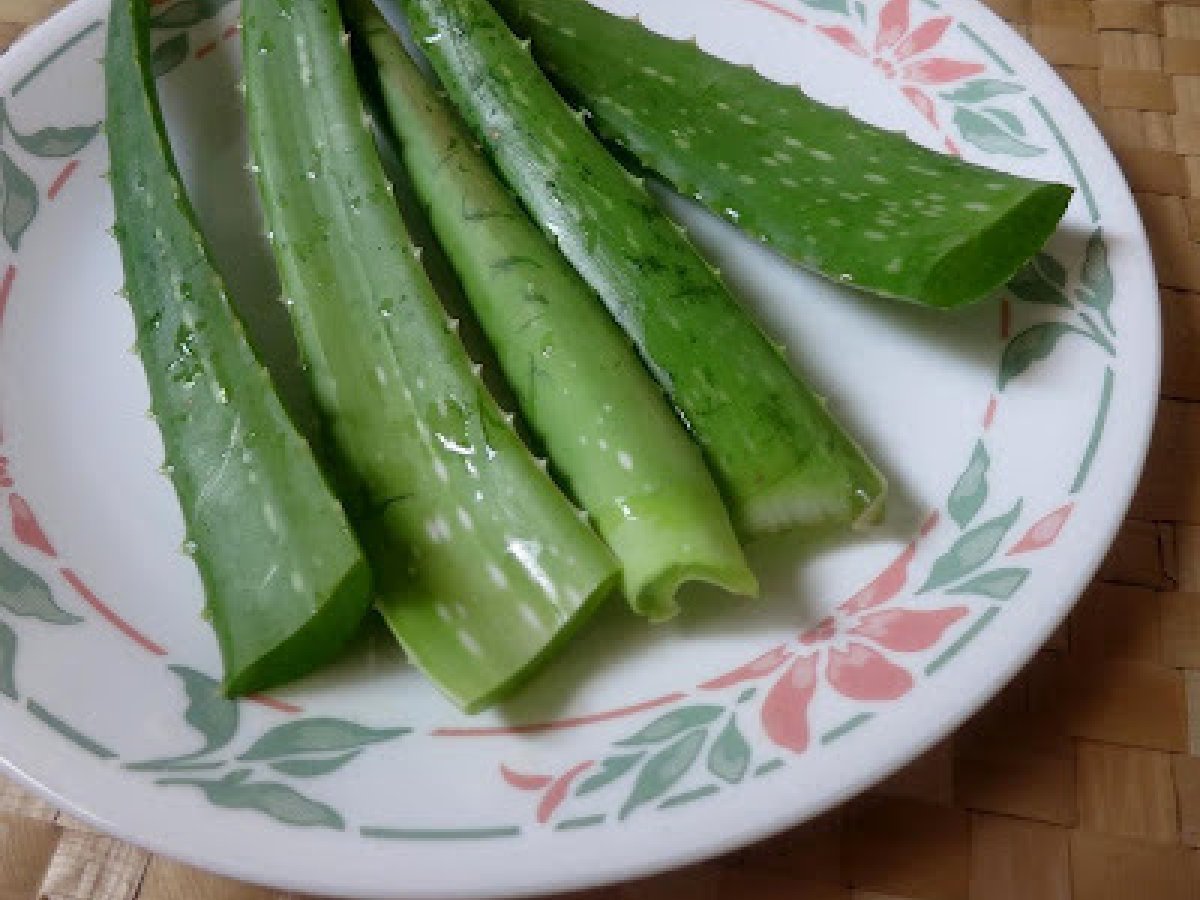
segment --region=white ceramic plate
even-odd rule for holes
[[[953,316],[854,295],[797,271],[708,216],[676,204],[701,243],[890,474],[895,495],[884,527],[854,540],[774,539],[752,550],[767,596],[755,605],[697,592],[679,621],[651,629],[612,603],[559,661],[507,708],[470,719],[453,711],[404,661],[384,636],[371,632],[335,669],[267,697],[231,704],[212,691],[219,666],[171,488],[158,471],[162,454],[123,301],[107,183],[101,72],[106,2],[80,0],[0,60],[5,108],[0,286],[0,752],[8,769],[76,814],[143,846],[240,878],[331,895],[432,897],[526,894],[610,882],[712,855],[806,819],[872,784],[944,735],[999,688],[1058,624],[1093,573],[1123,516],[1144,456],[1160,368],[1156,286],[1143,230],[1119,169],[1084,112],[1046,65],[981,4],[959,0],[604,0],[604,4],[790,83],[922,142],[986,164],[1078,187],[1066,221],[1040,263],[1043,285],[1062,305],[1028,302],[1012,295]],[[281,324],[246,180],[238,93],[237,3],[179,0],[155,38],[165,75],[159,82],[182,166],[235,293],[247,303],[260,333]]]

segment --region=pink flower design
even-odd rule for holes
[[[934,17],[912,28],[909,0],[889,0],[879,12],[876,31],[872,41],[844,26],[817,26],[816,30],[856,56],[869,60],[887,79],[899,81],[902,94],[934,128],[938,126],[935,104],[924,88],[946,84],[983,72],[986,67],[981,63],[963,61],[944,56],[928,55],[943,38],[953,21],[951,16]]]
[[[539,824],[546,824],[569,795],[570,789],[577,778],[594,764],[591,759],[576,764],[557,777],[537,774],[528,774],[517,771],[502,763],[500,769],[502,778],[511,786],[520,790],[532,792],[544,792],[539,801],[536,812],[536,819]]]
[[[840,605],[833,613],[799,636],[800,646],[811,650],[801,653],[772,685],[760,712],[765,732],[777,745],[801,753],[810,745],[808,709],[823,680],[838,694],[851,700],[868,703],[888,703],[906,695],[916,683],[910,671],[893,659],[895,654],[921,653],[938,644],[947,630],[970,612],[965,605],[935,608],[883,607],[899,595],[908,581],[908,568],[915,555],[915,544],[910,544],[899,557],[868,585]]]

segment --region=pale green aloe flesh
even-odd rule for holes
[[[700,455],[625,337],[588,287],[528,217],[500,180],[447,100],[436,94],[370,0],[345,1],[354,36],[364,45],[368,77],[377,80],[411,180],[462,283],[526,417],[545,445],[551,460],[622,564],[624,593],[636,611],[660,620],[678,613],[675,593],[684,580],[704,580],[743,594],[756,594],[757,582],[747,566],[719,494]]]
[[[194,213],[182,187],[164,129],[152,72],[147,0],[113,0],[106,63],[108,137],[116,226],[140,354],[165,447],[167,471],[178,494],[224,663],[226,691],[237,695],[299,676],[335,654],[357,628],[371,601],[370,574],[343,510],[324,481],[310,449],[289,420],[270,379],[248,343],[196,225]]]
[[[654,202],[642,185],[623,171],[562,100],[486,0],[402,0],[414,31],[449,92],[509,185],[622,326],[700,444],[739,529],[749,534],[803,524],[861,521],[878,513],[886,488],[882,477],[734,300],[718,276]]]
[[[749,67],[733,65],[701,51],[695,43],[673,40],[580,0],[495,0],[495,5],[519,34],[531,38],[535,57],[570,99],[590,112],[598,132],[620,144],[679,190],[800,264],[855,288],[949,309],[992,295],[1045,243],[1064,213],[1073,191],[1066,186],[1017,178],[922,148],[901,135],[864,124],[846,112],[816,103],[797,89],[768,80]]]
[[[363,498],[362,533],[379,582],[383,615],[412,660],[450,697],[470,712],[501,698],[561,641],[614,584],[618,573],[610,553],[517,438],[476,376],[465,351],[440,306],[401,220],[370,134],[335,0],[244,0],[243,9],[247,99],[255,171],[288,306],[326,428],[341,466],[356,481]]]

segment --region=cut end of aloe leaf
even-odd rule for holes
[[[964,297],[977,301],[993,295],[1043,246],[1056,229],[1073,195],[1073,189],[1062,184],[1044,183],[1021,196],[1012,206],[992,217],[990,223],[973,231],[964,231],[964,240],[941,257],[929,272],[921,296],[930,305],[948,309],[960,305]]]
[[[628,598],[632,609],[654,623],[665,622],[677,616],[681,610],[678,600],[679,593],[689,584],[705,584],[715,586],[743,598],[757,598],[759,594],[759,584],[752,571],[745,567],[735,569],[701,564],[683,564],[662,572],[652,581],[643,585],[635,595]]]
[[[336,657],[357,631],[369,606],[372,581],[371,572],[365,560],[360,560],[333,590],[328,598],[320,602],[314,616],[287,639],[247,667],[227,677],[222,687],[225,696],[236,697],[278,686],[304,675]],[[223,629],[217,632],[219,639],[229,629]]]

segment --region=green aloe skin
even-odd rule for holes
[[[334,453],[361,495],[359,526],[380,583],[380,610],[410,657],[446,694],[470,712],[500,699],[561,643],[617,581],[617,563],[521,443],[477,377],[450,321],[442,310],[403,225],[369,131],[336,0],[244,0],[243,12],[246,85],[253,163],[290,314]]]
[[[785,359],[734,300],[718,276],[655,203],[640,182],[630,177],[597,141],[556,92],[486,0],[402,0],[413,30],[449,93],[507,183],[621,325],[701,447],[740,531],[750,534],[793,526],[870,520],[880,512],[886,487],[882,476],[827,412],[824,403],[790,370]]]
[[[846,112],[817,103],[796,89],[765,79],[749,67],[733,65],[703,52],[694,43],[669,39],[581,0],[495,0],[495,5],[518,33],[531,39],[536,58],[572,102],[588,110],[597,132],[620,145],[682,192],[796,262],[837,281],[879,294],[942,308],[954,308],[992,295],[1046,242],[1064,213],[1072,193],[1070,187],[1014,177],[922,148],[898,134],[867,125]]]
[[[528,421],[546,446],[550,458],[621,563],[624,592],[635,610],[653,619],[665,619],[679,612],[675,596],[682,582],[701,579],[742,594],[756,594],[757,582],[747,566],[722,501],[700,455],[623,334],[588,287],[528,217],[500,180],[447,100],[438,95],[369,0],[349,0],[343,4],[363,51],[365,76],[377,82],[412,181]]]
[[[181,184],[163,124],[152,72],[148,0],[113,0],[105,65],[111,180],[128,300],[136,322],[137,342],[166,452],[166,470],[176,489],[207,598],[207,612],[223,657],[227,692],[244,694],[302,675],[336,653],[357,628],[371,601],[370,573],[340,504],[327,486],[309,448],[286,415],[271,380],[248,343],[212,262]]]

